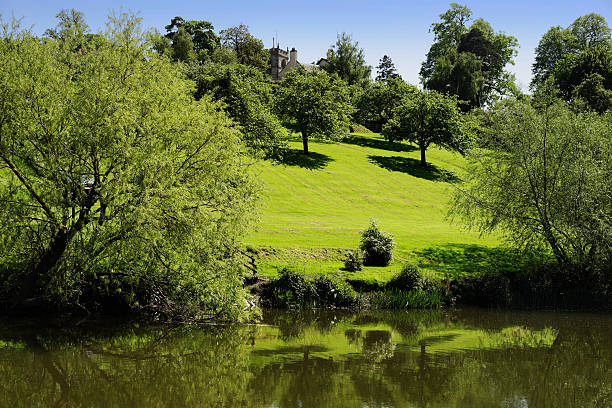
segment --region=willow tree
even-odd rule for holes
[[[247,163],[237,130],[218,105],[205,98],[196,103],[192,97],[192,83],[186,80],[172,63],[148,51],[136,19],[123,15],[109,20],[109,30],[94,48],[86,43],[74,46],[80,39],[69,36],[59,40],[40,41],[24,31],[5,29],[0,44],[0,215],[0,273],[4,274],[0,290],[0,302],[33,299],[88,308],[120,304],[132,309],[142,308],[159,313],[188,312],[208,316],[238,316],[242,302],[240,266],[234,239],[246,228],[255,192],[245,170]]]
[[[612,250],[612,160],[612,131],[610,114],[575,113],[559,103],[552,103],[538,111],[526,102],[507,101],[494,110],[491,131],[486,142],[487,149],[477,149],[470,154],[467,181],[454,197],[453,214],[484,232],[498,231],[507,235],[511,242],[520,247],[539,248],[550,251],[564,271],[580,272],[579,279],[599,278],[609,287],[611,274]]]

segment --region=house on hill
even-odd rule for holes
[[[324,58],[319,59],[318,62],[309,64],[302,63],[298,61],[297,50],[293,47],[290,52],[287,47],[286,51],[282,49],[277,45],[270,48],[270,67],[268,71],[269,74],[274,81],[279,81],[289,72],[301,65],[306,70],[310,72],[321,69],[327,64],[327,60]]]

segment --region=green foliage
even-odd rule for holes
[[[221,108],[207,97],[195,103],[192,96],[192,82],[184,79],[177,66],[147,50],[137,19],[124,14],[109,21],[109,31],[95,52],[75,52],[63,42],[51,40],[43,42],[25,32],[4,30],[0,48],[0,157],[0,249],[3,264],[19,266],[13,272],[19,276],[20,289],[12,294],[18,299],[36,298],[62,306],[79,305],[89,308],[119,305],[130,310],[145,310],[159,316],[211,317],[237,319],[243,314],[242,268],[235,239],[247,230],[256,192],[245,163],[245,152],[239,134]]]
[[[376,81],[386,81],[393,78],[397,78],[401,79],[401,77],[398,73],[392,60],[388,55],[384,55],[379,62],[379,64],[376,68],[377,70],[377,74]]]
[[[392,289],[406,291],[417,290],[421,289],[423,277],[421,272],[417,266],[411,264],[407,264],[403,266],[401,271],[390,279],[387,283],[386,286],[387,289]]]
[[[340,139],[348,133],[349,119],[352,110],[348,88],[345,82],[324,72],[315,72],[309,73],[300,68],[292,71],[284,77],[280,84],[278,95],[277,109],[286,120],[294,123],[296,130],[302,133],[304,153],[308,154],[308,141],[310,137],[335,140]]]
[[[469,135],[463,128],[463,121],[455,99],[434,91],[420,91],[404,101],[392,111],[392,117],[383,128],[383,135],[389,140],[408,140],[418,145],[421,152],[421,166],[427,166],[425,152],[432,143],[448,149],[464,153],[469,145]]]
[[[208,62],[203,64],[196,64],[186,67],[188,77],[196,82],[195,99],[199,99],[210,93],[215,99],[224,102],[226,112],[240,124],[243,137],[247,145],[257,152],[263,152],[267,157],[277,155],[288,135],[286,128],[282,126],[279,120],[272,111],[272,85],[266,81],[263,74],[255,68],[239,64],[226,65],[221,63]]]
[[[331,74],[336,74],[350,85],[358,85],[363,86],[370,82],[371,67],[365,64],[364,50],[359,47],[359,42],[352,42],[352,36],[343,32],[342,34],[338,34],[336,43],[327,52],[327,63],[323,68]]]
[[[602,112],[605,110],[606,102],[602,103],[601,99],[605,100],[608,92],[612,92],[612,44],[607,45],[594,46],[576,54],[568,54],[558,62],[552,76],[555,84],[559,89],[563,98],[567,101],[571,100],[573,97],[578,96],[576,92],[580,92],[580,96],[587,102],[590,108]],[[590,91],[596,92],[593,94],[589,94]]]
[[[360,271],[362,269],[363,261],[363,256],[362,252],[358,250],[349,251],[346,256],[344,263],[344,266],[347,271],[352,272]]]
[[[493,127],[487,149],[476,150],[471,156],[467,183],[455,194],[451,214],[459,216],[469,225],[485,232],[496,230],[505,233],[517,247],[536,248],[544,247],[552,253],[563,270],[579,282],[586,284],[607,282],[610,278],[606,267],[612,259],[612,238],[610,224],[612,207],[610,178],[612,174],[612,130],[609,113],[600,117],[589,113],[573,113],[559,102],[542,106],[540,113],[526,102],[513,101],[499,106],[494,112]]]
[[[360,248],[363,252],[364,256],[364,265],[371,266],[386,266],[391,262],[395,245],[392,235],[381,231],[375,222],[372,222],[370,226],[365,230],[362,233]]]
[[[182,30],[192,40],[191,45],[192,45],[191,50],[196,54],[203,52],[211,53],[214,49],[218,48],[220,44],[220,40],[214,32],[214,27],[211,22],[200,20],[190,20],[186,21],[183,17],[177,16],[172,19],[169,25],[165,26],[166,32],[167,32],[166,37],[174,42],[178,40],[174,37]]]
[[[265,306],[277,308],[294,308],[309,307],[315,304],[317,296],[317,292],[313,283],[300,274],[289,268],[283,268],[279,273],[279,278],[266,286],[262,293],[262,301]]]
[[[256,68],[262,72],[266,72],[269,64],[269,53],[264,47],[263,42],[249,33],[248,26],[241,24],[239,26],[231,27],[220,31],[221,44],[225,47],[227,47],[235,52],[237,59],[240,64],[248,65]]]
[[[599,113],[603,113],[612,108],[612,89],[607,89],[605,86],[605,81],[603,76],[597,73],[592,73],[585,78],[579,85],[574,88],[573,96],[576,101],[583,101],[586,106]]]
[[[562,59],[585,52],[588,49],[592,47],[610,46],[612,41],[610,34],[610,29],[602,16],[593,13],[577,18],[567,29],[559,26],[552,27],[544,34],[537,47],[535,61],[532,68],[533,78],[530,87],[535,89],[543,85],[556,69],[557,65]],[[567,96],[571,96],[571,91]]]
[[[183,27],[179,27],[178,31],[172,35],[172,40],[171,44],[172,50],[172,55],[174,59],[180,61],[185,62],[189,62],[194,60],[196,56],[194,49],[194,43],[191,36],[187,33]]]
[[[451,295],[457,303],[461,304],[487,307],[494,306],[509,306],[512,301],[512,296],[510,284],[510,280],[502,274],[498,273],[486,273],[481,275],[464,276],[457,280],[452,282],[450,289]]]
[[[438,293],[434,292],[426,292],[419,290],[401,291],[403,290],[386,290],[379,292],[370,293],[370,304],[372,309],[394,310],[409,309],[434,309],[442,307],[443,302]]]
[[[353,308],[359,305],[359,296],[355,291],[344,279],[327,276],[319,276],[314,282],[317,294],[319,305],[324,306],[342,308]]]
[[[440,16],[441,21],[433,24],[431,30],[435,33],[434,41],[421,68],[420,75],[425,88],[456,96],[467,103],[466,108],[483,107],[501,97],[515,92],[514,77],[504,68],[508,63],[512,64],[518,45],[516,38],[501,33],[495,33],[488,22],[477,18],[469,29],[466,24],[470,21],[472,13],[467,7],[452,3],[450,9]]]
[[[405,100],[418,93],[418,89],[414,86],[407,83],[397,76],[383,81],[379,81],[364,88],[355,98],[354,106],[355,110],[353,117],[356,122],[361,124],[366,125],[375,131],[380,131],[382,128],[392,116],[393,109],[400,105]]]

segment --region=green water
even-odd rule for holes
[[[460,311],[359,313],[325,312],[266,312],[261,325],[241,326],[186,327],[149,326],[130,322],[83,321],[0,320],[0,407],[502,407],[612,407],[612,315],[603,314],[501,312],[477,310]]]

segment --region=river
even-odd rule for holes
[[[338,311],[265,311],[261,323],[256,325],[186,326],[173,327],[127,321],[89,320],[82,322],[59,319],[0,320],[0,407],[468,407],[612,407],[612,316],[608,314],[498,311],[464,309],[441,311],[366,312],[353,313]]]

